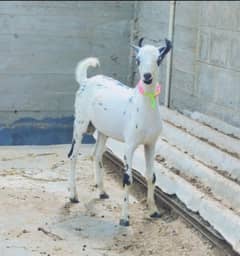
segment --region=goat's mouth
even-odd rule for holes
[[[152,78],[148,80],[143,80],[144,83],[149,85],[150,84],[152,83]]]

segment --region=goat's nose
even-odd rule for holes
[[[145,80],[150,80],[152,76],[151,73],[146,73],[143,75]]]

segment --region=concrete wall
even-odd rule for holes
[[[1,58],[0,69],[0,123],[9,124],[22,117],[30,117],[37,118],[69,116],[73,114],[74,95],[78,87],[74,77],[74,70],[78,61],[86,57],[95,56],[100,59],[101,67],[95,71],[91,70],[91,74],[103,72],[127,83],[127,78],[129,59],[129,43],[131,22],[133,11],[133,3],[116,1],[106,2],[57,1],[34,1],[30,2],[26,1],[1,1],[0,6],[0,54]]]
[[[94,55],[100,59],[101,67],[95,70],[90,69],[90,75],[98,73],[104,73],[126,83],[129,66],[129,44],[134,2],[113,1],[109,2],[87,1],[0,1],[0,133],[0,144],[35,144],[67,143],[71,141],[74,107],[74,98],[78,85],[75,81],[74,72],[77,62],[82,59]]]
[[[194,111],[199,111],[214,116],[223,120],[236,126],[240,126],[240,17],[240,2],[217,2],[177,1],[176,8],[174,40],[173,59],[172,87],[171,94],[171,108],[175,108],[180,110],[187,109]],[[167,37],[169,8],[169,2],[139,2],[138,33],[147,37],[157,39]],[[161,69],[160,80],[165,83],[165,63]],[[161,102],[163,102],[164,91],[161,97]]]
[[[177,2],[175,26],[176,28],[175,39],[174,62],[172,101],[171,103],[173,107],[182,108],[187,108],[191,110],[195,110],[215,116],[234,125],[240,126],[240,32],[239,34],[240,22],[239,16],[240,10],[240,2],[209,2],[196,2],[191,4],[186,2]]]

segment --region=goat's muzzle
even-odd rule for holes
[[[150,73],[146,73],[142,76],[144,77],[143,81],[144,83],[149,85],[150,84],[151,84],[153,79],[152,78],[152,74]]]

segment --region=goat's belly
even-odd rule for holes
[[[107,136],[120,141],[123,141],[123,137],[124,123],[127,121],[123,119],[125,118],[117,118],[117,113],[113,113],[100,110],[97,110],[92,120],[93,124],[97,130],[98,130]]]
[[[123,124],[118,124],[110,122],[109,122],[107,126],[106,127],[106,123],[99,122],[99,120],[95,120],[94,126],[95,124],[96,129],[108,137],[112,138],[121,142],[124,142],[123,131],[123,127],[120,131],[119,127],[121,126],[118,126]]]
[[[98,98],[94,103],[92,110],[91,116],[91,120],[93,124],[96,128],[98,130],[107,136],[112,138],[123,142],[124,140],[123,131],[124,133],[124,127],[127,121],[127,114],[126,107],[127,109],[126,103],[124,99],[120,99],[114,98],[116,99],[109,98],[103,96],[100,101]]]

